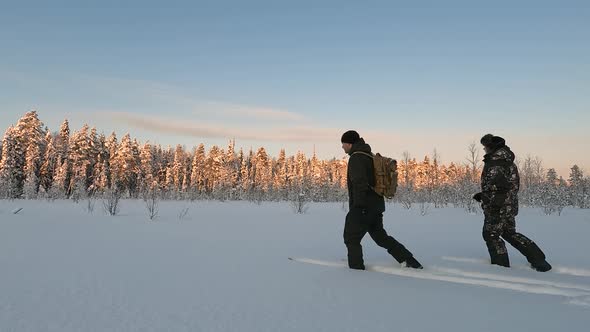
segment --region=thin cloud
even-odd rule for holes
[[[138,128],[156,132],[178,135],[182,135],[203,138],[234,138],[248,140],[286,142],[303,141],[307,142],[326,141],[332,141],[337,137],[340,130],[327,128],[318,128],[298,126],[267,129],[259,128],[239,128],[204,122],[194,123],[183,121],[167,119],[124,112],[108,112],[107,114],[114,120]]]
[[[207,138],[219,138],[231,136],[230,132],[216,127],[191,124],[172,121],[168,119],[164,119],[122,112],[110,112],[110,116],[115,120],[137,128],[158,132],[179,135],[177,134],[183,135]]]
[[[193,113],[200,114],[204,111],[214,112],[223,114],[227,116],[235,116],[245,118],[263,120],[272,120],[295,121],[301,121],[306,120],[304,116],[300,114],[288,111],[278,109],[261,107],[255,107],[219,102],[209,102],[199,106]]]
[[[282,109],[271,107],[255,105],[248,105],[220,100],[209,100],[205,97],[199,96],[198,92],[190,91],[186,88],[149,80],[128,79],[113,77],[93,76],[63,73],[61,79],[68,83],[64,86],[55,86],[54,79],[41,76],[18,75],[14,73],[9,73],[11,78],[23,84],[27,84],[38,90],[43,91],[51,90],[53,95],[68,99],[73,88],[77,93],[78,100],[69,102],[78,108],[88,108],[84,103],[89,100],[99,102],[98,108],[136,110],[141,109],[156,112],[160,110],[173,110],[178,114],[193,114],[199,117],[199,120],[208,120],[213,119],[223,122],[237,121],[242,122],[246,120],[261,122],[277,123],[286,122],[290,124],[307,122],[306,118],[301,114]]]
[[[192,96],[181,88],[176,86],[151,81],[113,78],[87,78],[87,83],[94,81],[95,83],[113,90],[114,91],[125,91],[139,98],[143,101],[146,97],[157,103],[161,103],[163,107],[190,111],[196,115],[222,115],[234,118],[242,118],[269,121],[304,121],[305,117],[303,115],[285,110],[270,107],[266,107],[243,105],[222,101],[213,101],[202,98]]]

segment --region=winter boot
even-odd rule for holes
[[[534,265],[538,263],[541,264],[544,260],[545,262],[546,257],[542,250],[540,249],[536,243],[531,241],[522,251],[531,265]]]
[[[531,263],[531,267],[535,270],[541,272],[546,272],[551,270],[552,268],[552,267],[546,260],[542,260],[537,262]]]
[[[491,264],[497,265],[505,267],[510,267],[509,258],[508,254],[506,253],[504,254],[495,254],[491,255]]]
[[[405,262],[404,262],[406,266],[407,267],[415,269],[423,269],[423,267],[413,256],[405,260]]]

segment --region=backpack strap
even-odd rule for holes
[[[374,155],[373,154],[361,151],[356,151],[352,153],[351,156],[355,154],[361,154],[370,157],[372,159],[374,159]],[[374,192],[375,192],[375,187],[369,184],[369,188]],[[373,172],[374,170],[374,164],[373,166]]]
[[[361,151],[356,151],[352,153],[351,156],[355,154],[360,154],[368,156],[372,158],[374,158],[374,155],[373,154]]]

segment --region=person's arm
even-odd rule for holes
[[[368,206],[367,198],[367,194],[370,189],[369,183],[368,182],[369,180],[367,176],[366,163],[363,163],[363,156],[359,155],[352,155],[349,160],[349,166],[350,170],[349,174],[351,182],[352,188],[352,198],[353,208],[366,209]]]

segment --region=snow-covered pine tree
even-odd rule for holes
[[[545,172],[542,165],[542,160],[538,156],[532,157],[529,154],[519,166],[521,182],[520,193],[519,197],[521,202],[525,205],[532,206],[541,206],[540,199],[541,201],[541,189],[545,176]]]
[[[204,188],[205,176],[204,168],[205,160],[205,146],[201,143],[194,151],[192,159],[191,167],[190,192],[191,192],[190,197],[194,199],[198,198],[201,194]]]
[[[329,199],[331,201],[335,201],[339,202],[346,201],[348,194],[346,190],[347,188],[346,177],[347,167],[345,159],[334,159],[330,163],[330,170],[331,182],[333,186],[333,192]]]
[[[340,180],[340,187],[344,190],[348,189],[347,188],[347,162],[345,158],[343,158],[338,161],[338,176]]]
[[[49,193],[48,198],[53,199],[61,199],[69,197],[69,193],[71,174],[71,167],[69,159],[66,158],[60,166],[56,168],[52,186],[51,187]]]
[[[46,131],[43,124],[39,119],[36,111],[31,111],[26,113],[19,120],[15,128],[15,132],[18,143],[25,152],[24,177],[24,193],[25,197],[30,199],[37,198],[42,160],[45,150],[45,139]]]
[[[25,153],[25,161],[24,170],[25,178],[23,190],[24,197],[28,199],[36,199],[38,196],[40,181],[41,165],[42,161],[41,154],[43,148],[41,144],[29,144]]]
[[[101,195],[107,190],[111,188],[111,175],[110,158],[110,154],[106,144],[106,138],[104,134],[100,134],[98,138],[98,152],[96,164],[93,171],[93,191]]]
[[[559,180],[556,173],[555,169],[551,168],[547,172],[546,178],[540,189],[540,203],[543,208],[545,214],[549,215],[555,212],[560,212],[563,207],[559,205],[560,198],[559,187]]]
[[[204,165],[204,184],[205,192],[211,197],[217,197],[219,186],[220,188],[220,179],[222,167],[223,153],[221,149],[215,145],[210,148],[210,149],[206,157]]]
[[[42,162],[40,173],[40,187],[39,191],[42,192],[45,197],[47,196],[53,183],[53,179],[57,165],[58,160],[58,156],[56,146],[56,140],[54,135],[48,131],[45,137],[45,145],[46,147],[44,156]]]
[[[569,194],[571,200],[570,204],[576,207],[583,208],[588,208],[587,203],[588,190],[587,186],[582,169],[577,165],[573,165],[570,170],[569,181],[569,188],[570,196]]]
[[[87,197],[87,183],[90,183],[88,176],[92,162],[91,157],[91,147],[89,135],[89,126],[85,123],[82,128],[71,136],[69,147],[69,160],[71,164],[72,176],[69,191],[71,194],[71,198],[76,202]]]
[[[171,169],[171,166],[173,162],[173,149],[169,146],[165,149],[158,146],[157,150],[158,170],[158,181],[161,187],[164,196],[168,197],[168,192],[172,186],[173,180]]]
[[[295,157],[295,172],[296,176],[295,185],[291,194],[298,195],[302,193],[306,195],[309,193],[310,182],[308,177],[309,171],[309,167],[306,156],[302,151],[298,151]]]
[[[239,200],[243,199],[243,194],[241,185],[242,183],[242,167],[245,156],[242,148],[241,147],[237,154],[236,159],[236,165],[237,169],[236,174],[236,178],[234,184],[232,188],[233,194],[233,198],[231,198],[235,200]]]
[[[251,176],[251,161],[253,157],[253,152],[250,148],[248,156],[244,156],[241,163],[240,168],[240,198],[243,199],[249,200],[251,199],[249,195],[250,193],[251,181],[252,183]]]
[[[237,190],[239,177],[240,168],[241,164],[235,151],[235,140],[231,139],[228,144],[224,159],[224,174],[225,180],[223,185],[224,189],[227,193],[227,199],[235,199],[237,194]]]
[[[132,160],[132,164],[131,173],[129,179],[129,191],[130,197],[134,198],[138,198],[139,193],[138,180],[137,182],[139,172],[140,162],[140,148],[139,143],[136,138],[132,140],[131,148],[132,154],[130,160]]]
[[[590,208],[590,176],[588,176],[584,178],[583,200],[584,203],[583,204],[584,208]]]
[[[54,142],[56,157],[56,163],[54,169],[53,180],[49,194],[49,198],[53,199],[69,197],[70,192],[70,183],[72,175],[71,168],[71,164],[69,159],[70,128],[68,120],[66,118],[61,124],[59,132],[54,138]]]
[[[560,176],[558,180],[557,188],[556,201],[557,211],[560,216],[562,211],[565,207],[567,207],[569,203],[568,191],[567,182],[564,178]]]
[[[281,149],[275,165],[274,175],[274,184],[273,186],[277,192],[278,200],[288,200],[288,183],[289,181],[287,173],[287,161],[285,149]]]
[[[14,199],[15,198],[20,198],[23,192],[24,178],[24,167],[25,161],[23,147],[19,142],[15,127],[10,126],[4,135],[2,146],[2,159],[0,162],[0,182],[2,185],[2,190],[1,197]]]
[[[127,193],[127,197],[136,197],[137,191],[137,173],[139,161],[138,162],[139,156],[137,149],[132,142],[129,134],[127,132],[122,139],[121,142],[116,151],[114,157],[111,157],[111,167],[113,184],[117,191],[123,193]]]
[[[68,158],[69,150],[70,132],[69,123],[66,118],[62,123],[59,130],[58,134],[55,139],[56,152],[58,156],[58,165],[61,165]]]
[[[184,168],[183,173],[182,186],[181,190],[183,194],[183,199],[186,199],[191,197],[190,192],[191,182],[190,184],[191,177],[192,165],[191,154],[186,151],[184,152],[185,156]]]
[[[429,201],[434,203],[434,208],[440,208],[444,206],[445,196],[444,188],[441,184],[442,182],[441,175],[443,172],[440,165],[440,156],[435,148],[432,155],[432,162],[429,166],[427,173],[427,186],[430,197]]]
[[[253,183],[253,188],[255,192],[255,195],[259,195],[261,196],[256,198],[264,199],[265,194],[267,193],[272,186],[271,182],[272,176],[272,166],[271,161],[264,147],[260,147],[256,152],[252,167],[254,172]]]
[[[323,183],[322,175],[321,162],[318,158],[314,149],[312,157],[309,163],[309,180],[311,185],[309,189],[308,195],[310,200],[315,201],[321,201],[322,181]]]
[[[169,185],[173,188],[169,188],[169,194],[176,199],[180,199],[182,195],[181,196],[181,191],[183,187],[183,183],[185,170],[186,158],[183,146],[178,144],[174,151],[174,159],[171,166],[170,170],[170,174]]]
[[[155,158],[154,153],[152,145],[148,142],[146,142],[141,149],[140,154],[140,163],[138,179],[138,185],[140,192],[144,195],[149,192],[154,192],[150,190],[155,186],[155,169],[156,171]]]
[[[102,166],[99,162],[101,161],[101,156],[103,152],[104,148],[104,141],[101,142],[101,137],[99,136],[95,127],[90,129],[89,140],[89,165],[87,169],[86,180],[85,186],[87,190],[88,195],[93,196],[100,188],[96,187],[97,181],[97,177],[99,176],[99,172]]]

